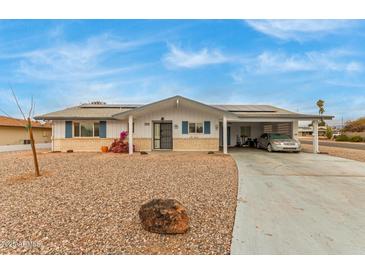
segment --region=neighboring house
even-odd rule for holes
[[[314,131],[313,126],[308,126],[306,127],[299,127],[298,130],[298,136],[312,136]],[[321,136],[325,136],[327,131],[326,126],[319,126],[318,129],[318,135]]]
[[[4,116],[0,116],[0,145],[11,145],[26,144],[30,142],[29,137],[29,133],[25,127],[26,123],[24,120],[6,117]],[[52,129],[50,124],[42,124],[36,121],[32,121],[32,125],[34,138],[36,143],[50,143],[51,141]]]
[[[243,135],[248,138],[258,138],[262,133],[279,132],[298,138],[298,120],[312,120],[316,126],[321,117],[317,115],[300,114],[268,105],[208,105],[180,96],[176,96],[145,105],[125,104],[84,104],[39,116],[35,118],[52,121],[53,133],[53,151],[60,151],[72,150],[77,151],[100,151],[101,146],[109,146],[113,140],[119,137],[120,132],[125,130],[131,132],[128,137],[130,148],[135,145],[136,151],[166,150],[181,151],[218,151],[221,146],[226,154],[227,147],[236,145],[236,140]],[[323,116],[324,119],[332,119],[332,116]]]

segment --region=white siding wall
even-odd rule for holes
[[[232,123],[232,124],[228,126],[231,126],[231,145],[235,145],[237,141],[237,136],[240,136],[241,133],[240,128],[242,126],[250,126],[251,128],[251,134],[250,138],[253,139],[260,137],[260,136],[262,133],[262,124],[260,123]]]
[[[53,128],[54,132],[52,134],[54,139],[66,138],[65,137],[65,121],[63,120],[57,120],[53,121]]]
[[[135,126],[134,137],[137,138],[152,138],[153,121],[161,120],[161,117],[164,117],[164,120],[172,120],[173,128],[173,138],[189,138],[193,137],[200,138],[219,138],[219,130],[216,126],[218,127],[219,123],[219,117],[208,112],[201,110],[189,109],[185,107],[181,106],[178,108],[167,108],[152,112],[146,116],[140,117],[134,119]],[[199,122],[204,123],[204,121],[210,121],[211,125],[211,134],[182,134],[182,121],[195,122]]]
[[[106,127],[107,129],[107,138],[118,138],[120,134],[121,130],[122,131],[128,130],[128,125],[127,121],[119,121],[108,120],[107,123]]]
[[[250,122],[229,122],[227,126],[231,128],[230,145],[232,146],[236,145],[237,141],[237,136],[240,136],[240,127],[243,126],[250,126],[251,128],[251,134],[250,138],[254,139],[259,137],[262,133],[263,129],[262,128],[262,123]],[[219,145],[222,146],[222,138],[220,138]],[[222,127],[222,123],[220,126]]]
[[[193,137],[200,138],[219,138],[219,130],[216,129],[216,125],[219,125],[219,117],[210,114],[203,111],[197,111],[189,110],[185,108],[179,109],[167,109],[152,113],[150,115],[134,119],[135,127],[134,138],[151,138],[152,132],[153,120],[160,120],[162,116],[167,120],[172,120],[173,124],[173,138],[189,138]],[[234,122],[227,125],[231,127],[231,145],[235,145],[237,136],[240,135],[240,126],[251,126],[251,139],[258,138],[263,132],[263,123],[259,122]],[[182,121],[197,122],[211,121],[211,134],[193,134],[183,135],[181,125]],[[127,121],[119,121],[107,120],[107,138],[118,138],[121,131],[128,130],[128,125]],[[53,121],[53,138],[57,139],[61,139],[65,138],[65,120]],[[292,130],[294,139],[298,137],[298,121],[294,120],[292,124]],[[220,140],[220,145],[222,145],[222,140]],[[273,123],[265,123],[266,124],[275,124]],[[148,127],[145,123],[149,123]],[[177,130],[174,125],[177,125]]]

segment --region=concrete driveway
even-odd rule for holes
[[[31,150],[31,144],[23,145],[19,144],[21,145],[4,145],[0,146],[0,152],[5,152],[22,151]],[[51,149],[51,143],[39,143],[35,145],[37,149]]]
[[[236,160],[239,172],[239,183],[238,202],[231,249],[231,254],[365,254],[365,163],[326,155],[317,155],[306,153],[295,154],[287,153],[269,153],[265,151],[253,149],[231,151],[232,157]]]

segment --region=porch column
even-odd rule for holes
[[[317,154],[318,152],[319,154],[319,148],[318,131],[318,120],[314,120],[312,123],[313,127],[313,135],[312,133],[313,141],[313,153]]]
[[[223,153],[226,154],[227,154],[227,117],[225,116],[223,116]]]
[[[128,139],[129,149],[129,153],[130,155],[133,154],[133,117],[134,116],[130,115],[128,121]]]

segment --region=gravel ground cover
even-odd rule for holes
[[[328,153],[330,155],[348,159],[360,161],[365,162],[365,150],[351,149],[336,147],[320,146],[320,151],[324,153]],[[312,146],[313,145],[307,144],[302,144],[303,151],[305,152],[309,152],[311,153],[313,151]]]
[[[40,152],[39,157],[42,177],[34,178],[31,152],[0,153],[0,254],[229,254],[236,203],[237,187],[237,171],[235,163],[231,157],[220,154],[194,153],[154,153],[147,155],[130,155],[91,153],[60,153]],[[160,235],[144,231],[139,223],[138,212],[141,205],[152,198],[171,198],[176,199],[186,206],[191,220],[191,229],[185,235]]]

